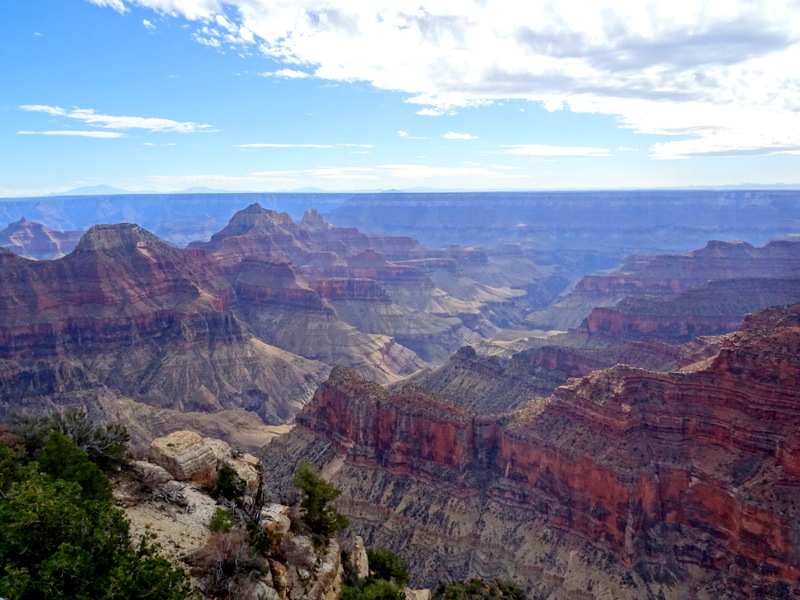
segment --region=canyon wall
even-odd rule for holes
[[[388,545],[404,554],[421,583],[432,584],[437,578],[499,575],[520,578],[536,598],[787,598],[800,593],[800,532],[796,524],[800,483],[800,445],[795,434],[800,426],[800,306],[771,310],[748,319],[740,332],[728,338],[714,358],[665,374],[620,365],[571,381],[546,399],[534,399],[515,413],[481,416],[415,390],[392,394],[344,369],[336,369],[299,416],[296,431],[267,447],[268,467],[279,481],[286,457],[313,457],[345,492],[340,505],[369,543]]]

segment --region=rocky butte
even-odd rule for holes
[[[299,224],[283,213],[253,205],[233,215],[228,225],[209,240],[184,249],[173,247],[136,224],[96,225],[86,232],[72,252],[55,260],[29,260],[0,247],[0,413],[19,407],[48,410],[65,405],[78,407],[95,419],[127,423],[138,446],[179,426],[252,448],[262,445],[273,427],[289,423],[334,365],[344,365],[382,383],[394,382],[432,362],[442,362],[463,345],[476,343],[525,311],[527,296],[521,284],[527,279],[549,278],[552,271],[521,259],[515,277],[493,276],[491,283],[481,283],[493,259],[473,250],[431,251],[410,238],[366,235],[354,229],[332,227],[315,211],[308,211]]]
[[[285,464],[299,458],[314,459],[345,493],[339,506],[364,535],[367,545],[387,545],[403,554],[422,585],[441,579],[499,575],[522,580],[535,597],[597,599],[790,598],[800,593],[800,436],[800,305],[769,309],[748,317],[738,332],[725,337],[712,357],[668,373],[620,365],[569,381],[544,400],[537,398],[510,414],[480,414],[430,395],[419,389],[391,393],[346,369],[336,368],[298,417],[296,430],[267,447],[267,474],[277,480],[288,477]]]

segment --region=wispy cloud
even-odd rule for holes
[[[591,147],[581,147],[559,146],[528,144],[529,145],[503,145],[504,152],[508,154],[543,157],[564,156],[596,157],[611,156],[610,150],[605,148]]]
[[[286,69],[281,69],[276,71],[266,72],[261,73],[262,76],[267,77],[272,77],[288,79],[301,79],[311,77],[311,74],[306,72],[288,68]]]
[[[234,147],[243,148],[302,148],[325,149],[339,147],[349,147],[364,148],[368,149],[373,148],[373,145],[369,144],[338,143],[334,144],[306,144],[276,143],[251,143],[249,144],[239,144]]]
[[[18,132],[18,134],[25,135],[36,135],[59,136],[71,136],[97,138],[115,138],[124,137],[123,133],[116,132],[96,131],[75,131],[71,130],[49,131],[27,131],[23,130]]]
[[[441,136],[446,139],[457,140],[471,140],[478,139],[478,137],[471,134],[465,133],[458,133],[451,131]]]
[[[421,109],[416,112],[417,115],[426,116],[439,116],[447,114],[454,115],[455,111],[451,109],[447,109],[439,107],[426,107]]]
[[[609,115],[622,126],[646,134],[691,136],[693,143],[676,146],[670,141],[651,149],[652,156],[694,156],[724,152],[764,153],[800,144],[800,131],[792,118],[800,101],[800,7],[795,0],[703,2],[698,3],[618,0],[535,2],[512,6],[502,0],[468,0],[430,4],[418,9],[402,3],[332,0],[322,9],[316,0],[285,2],[255,2],[251,0],[89,0],[124,12],[126,5],[148,7],[163,15],[178,15],[195,22],[200,43],[247,44],[292,70],[313,69],[315,76],[336,81],[364,81],[378,88],[406,93],[420,115],[442,116],[456,109],[507,99],[526,99],[548,109]]]
[[[475,167],[471,166],[461,167],[438,166],[414,164],[387,164],[376,167],[383,170],[392,177],[403,179],[419,179],[417,180],[448,178],[464,178],[471,177],[495,179],[518,178],[529,178],[528,174],[515,175],[504,172],[496,167]]]
[[[142,22],[145,28],[152,30],[156,28],[156,26],[150,21],[146,19],[145,18]]]
[[[122,14],[128,11],[128,9],[122,0],[88,0],[89,2],[98,6],[105,7],[110,7]]]
[[[147,178],[151,188],[166,190],[178,190],[193,186],[224,187],[230,189],[245,190],[323,185],[327,188],[349,189],[354,184],[364,182],[371,188],[400,186],[412,181],[434,184],[442,180],[446,186],[468,178],[485,181],[490,186],[501,180],[512,184],[516,180],[523,185],[532,177],[525,173],[512,173],[517,167],[501,165],[493,165],[486,167],[469,165],[463,166],[441,166],[418,164],[383,164],[373,166],[354,167],[346,166],[322,166],[308,169],[259,171],[237,176],[214,174],[172,175],[151,176]]]
[[[251,143],[249,144],[241,144],[234,146],[241,148],[315,148],[317,149],[332,148],[336,146],[329,144],[295,144],[273,143]]]
[[[21,105],[20,110],[35,112],[41,112],[56,117],[61,117],[78,120],[92,126],[118,130],[141,129],[157,132],[171,132],[188,133],[210,128],[210,125],[187,122],[180,122],[168,119],[140,117],[114,116],[99,114],[92,109],[73,108],[69,111],[57,106],[39,105]]]

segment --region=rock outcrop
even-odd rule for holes
[[[344,369],[336,369],[298,418],[297,430],[268,447],[267,472],[280,479],[286,454],[336,465],[334,483],[344,491],[339,506],[371,544],[391,546],[407,559],[419,582],[430,585],[438,578],[503,575],[523,579],[532,593],[555,598],[770,598],[785,598],[800,594],[800,533],[796,526],[800,455],[796,432],[800,429],[800,305],[769,310],[748,318],[739,333],[728,337],[715,357],[666,374],[621,365],[572,380],[545,399],[535,399],[510,416],[480,415],[418,392],[392,394]]]
[[[55,231],[37,222],[28,220],[23,217],[17,221],[9,224],[4,230],[0,231],[0,246],[9,249],[19,256],[32,259],[43,260],[55,259],[64,256],[73,250],[83,233],[82,231]]]
[[[214,473],[223,465],[233,468],[241,479],[246,483],[248,492],[254,494],[259,481],[257,467],[258,459],[250,454],[235,452],[229,444],[222,440],[203,437],[192,431],[178,430],[164,437],[154,439],[151,443],[148,458],[150,462],[163,468],[175,479],[179,481],[191,480],[200,473],[209,469]]]

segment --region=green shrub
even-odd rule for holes
[[[30,459],[35,459],[43,449],[51,432],[56,431],[67,437],[79,448],[86,453],[89,459],[105,471],[113,470],[125,464],[129,457],[127,446],[130,437],[125,427],[121,425],[96,425],[85,413],[68,407],[63,413],[56,412],[49,414],[17,414],[12,418],[10,430],[20,437]]]
[[[209,522],[209,527],[212,532],[229,532],[235,524],[233,519],[229,512],[221,508],[216,508]]]
[[[354,587],[343,587],[342,600],[405,600],[405,595],[403,591],[391,582],[381,579],[367,579],[359,585]]]
[[[38,463],[42,471],[54,479],[76,482],[81,487],[83,499],[96,500],[110,502],[112,495],[111,486],[107,478],[96,464],[90,461],[86,454],[78,448],[65,436],[53,430],[50,434],[47,442],[39,457]]]
[[[401,558],[395,553],[387,549],[378,548],[376,549],[367,549],[367,553],[370,570],[374,577],[388,581],[392,581],[400,586],[406,585],[409,581],[409,574]]]
[[[246,482],[240,478],[236,471],[231,467],[227,465],[223,465],[219,469],[216,483],[210,494],[214,498],[225,498],[232,501],[238,501],[243,498],[246,487]]]
[[[480,578],[473,578],[466,583],[458,582],[440,582],[433,596],[434,600],[487,600],[499,598],[506,600],[529,600],[520,586],[513,581],[498,579],[488,582]]]
[[[303,520],[311,532],[324,538],[328,538],[349,525],[347,518],[336,510],[330,503],[342,493],[318,475],[311,464],[306,462],[301,462],[298,466],[296,475],[292,483],[296,487],[304,494],[301,502],[302,516]]]
[[[88,498],[78,482],[55,479],[39,471],[35,462],[21,471],[21,476],[0,498],[0,593],[0,597],[18,600],[38,600],[43,598],[125,600],[143,599],[160,600],[184,600],[191,595],[191,587],[186,573],[155,554],[155,548],[142,541],[136,550],[130,544],[128,524],[122,512],[101,498]]]

